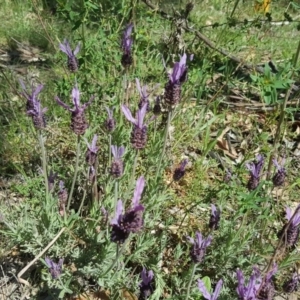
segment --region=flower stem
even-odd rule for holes
[[[127,191],[124,202],[124,207],[126,206],[126,202],[132,188],[134,184],[135,177],[135,173],[137,165],[138,158],[139,154],[139,150],[137,149],[136,148],[136,152],[133,165],[131,177]]]
[[[193,265],[193,267],[191,277],[187,288],[187,292],[185,300],[188,300],[189,298],[191,286],[194,279],[195,272],[198,264],[197,263]]]
[[[48,176],[47,169],[47,165],[46,154],[45,147],[41,130],[39,130],[38,135],[39,143],[41,151],[42,157],[41,157],[43,172],[43,174],[45,182],[46,195],[46,199],[48,199],[49,191]]]
[[[116,211],[117,204],[118,198],[118,179],[115,180],[114,189],[114,211]]]
[[[160,172],[160,169],[163,158],[164,157],[167,143],[169,129],[171,122],[172,111],[171,108],[168,112],[168,118],[166,127],[165,131],[164,142],[162,152],[160,156],[160,157],[156,173],[155,179],[157,180],[158,176]]]
[[[80,151],[80,135],[78,135],[77,138],[77,144],[76,157],[75,168],[73,180],[71,188],[69,195],[67,207],[67,211],[69,210],[71,201],[73,194],[74,189],[77,178],[78,170],[79,161]]]
[[[103,277],[115,266],[119,259],[121,255],[122,254],[126,244],[127,244],[127,242],[126,240],[120,249],[120,247],[119,243],[118,245],[117,243],[116,257],[111,265],[101,276],[102,277]]]

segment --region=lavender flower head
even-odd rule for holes
[[[106,119],[105,126],[107,131],[109,132],[113,132],[115,128],[116,124],[116,122],[114,118],[113,117],[113,110],[112,110],[107,107],[105,107],[107,111],[108,115],[108,118]]]
[[[236,290],[239,298],[237,299],[242,300],[256,300],[256,294],[262,282],[259,270],[256,268],[254,268],[251,276],[250,277],[248,285],[245,284],[245,281],[243,273],[239,268],[237,271],[238,286]]]
[[[275,293],[275,289],[273,281],[273,277],[277,271],[278,269],[278,267],[276,263],[272,266],[274,267],[267,273],[263,279],[258,291],[257,296],[258,299],[262,299],[271,300],[274,298]]]
[[[133,24],[131,23],[127,25],[123,34],[122,41],[122,45],[123,54],[121,60],[122,65],[126,68],[127,67],[128,67],[132,64],[133,60],[131,51],[132,51],[131,47],[132,49],[133,40],[131,36],[133,28]]]
[[[126,105],[122,105],[122,110],[124,114],[128,121],[130,121],[133,125],[133,129],[131,135],[131,143],[133,148],[136,149],[142,149],[146,146],[147,138],[147,127],[144,123],[143,124],[146,113],[147,108],[147,104],[145,104],[142,108],[138,110],[136,114],[136,118],[133,118],[133,117],[129,109]]]
[[[27,111],[34,109],[34,103],[39,102],[38,95],[44,87],[44,85],[38,85],[35,89],[33,85],[31,87],[32,90],[31,93],[28,92],[23,81],[21,80],[18,81],[20,82],[23,92],[22,91],[21,94],[27,101],[26,107]]]
[[[185,170],[186,166],[188,163],[188,159],[183,159],[185,160],[182,160],[179,167],[174,170],[173,176],[173,180],[175,181],[179,181],[185,174]]]
[[[136,82],[137,88],[139,92],[140,96],[140,100],[138,106],[140,110],[146,103],[147,105],[147,111],[150,111],[150,105],[149,98],[148,100],[149,94],[147,92],[147,86],[145,86],[141,87],[140,82],[138,78],[136,78]]]
[[[113,155],[114,158],[112,162],[111,169],[111,175],[116,178],[120,178],[123,174],[123,162],[121,159],[125,152],[125,147],[122,146],[120,147],[113,145],[111,147],[111,151]]]
[[[21,79],[20,82],[21,86],[23,90],[24,91],[20,94],[23,95],[27,100],[26,108],[27,110],[27,115],[31,116],[33,121],[33,123],[36,129],[42,129],[46,127],[46,123],[44,114],[47,110],[47,108],[43,108],[42,109],[40,100],[37,99],[39,93],[40,93],[44,86],[43,85],[39,85],[35,90],[33,86],[32,85],[32,90],[31,94],[27,92],[26,88],[23,81]]]
[[[284,183],[286,175],[286,170],[283,166],[285,162],[285,159],[283,159],[282,164],[281,166],[276,159],[273,159],[273,163],[275,166],[277,170],[277,171],[274,176],[273,175],[272,181],[275,187],[276,186],[282,186]]]
[[[218,229],[219,228],[220,216],[220,209],[219,211],[213,203],[211,206],[211,214],[209,222],[209,228],[213,229],[214,230]]]
[[[132,200],[132,204],[130,210],[126,211],[124,215],[122,214],[123,210],[123,205],[122,200],[119,200],[117,204],[115,216],[111,222],[112,227],[111,238],[112,241],[118,243],[123,243],[128,237],[130,233],[135,233],[141,230],[143,226],[143,220],[142,218],[144,209],[143,205],[140,204],[140,200],[145,186],[145,181],[143,175],[136,181],[136,186]]]
[[[255,190],[259,184],[260,180],[261,174],[260,174],[264,164],[264,157],[260,154],[259,153],[256,157],[256,162],[251,162],[246,164],[246,168],[250,171],[250,178],[248,182],[247,186],[250,191],[253,190]]]
[[[186,64],[187,56],[185,53],[180,57],[180,61],[174,64],[172,72],[168,74],[169,78],[169,80],[165,87],[165,92],[164,97],[166,102],[168,106],[173,106],[179,103],[181,96],[181,84],[186,81],[187,77],[187,68]]]
[[[141,273],[141,277],[142,281],[140,285],[140,295],[139,299],[147,299],[153,292],[153,282],[154,274],[152,270],[147,271],[144,267]]]
[[[88,124],[86,121],[85,117],[84,112],[94,99],[94,96],[91,97],[89,101],[82,105],[80,105],[80,93],[76,83],[76,85],[72,90],[72,100],[75,108],[71,108],[59,99],[59,97],[55,97],[57,103],[65,109],[71,112],[71,128],[75,134],[80,135],[84,134],[87,128],[88,128]]]
[[[79,42],[74,51],[72,51],[72,50],[69,43],[67,39],[64,39],[64,42],[59,44],[59,47],[61,51],[65,53],[68,57],[67,65],[69,70],[72,72],[76,72],[77,71],[79,66],[78,61],[78,60],[76,57],[76,56],[80,50],[80,44]]]
[[[85,156],[86,158],[86,162],[87,162],[89,166],[94,166],[96,161],[97,155],[97,153],[99,149],[96,145],[98,137],[95,133],[91,144],[89,144],[86,140],[86,143],[88,147],[88,149]]]
[[[196,234],[196,238],[194,239],[190,237],[187,237],[189,242],[192,244],[193,244],[193,248],[191,249],[190,253],[192,260],[196,263],[201,263],[205,255],[206,249],[211,243],[212,239],[212,237],[210,234],[207,238],[203,238],[201,233],[197,231]]]
[[[283,227],[278,234],[278,236],[280,239],[284,233],[285,236],[283,237],[283,241],[287,246],[288,247],[294,247],[296,244],[298,240],[299,236],[300,214],[299,210],[299,206],[296,208],[297,212],[296,214],[292,213],[292,210],[288,207],[286,207],[286,216],[287,222]],[[290,224],[289,223],[293,215],[294,216],[292,220]],[[288,225],[288,229],[286,231],[286,229]]]
[[[50,258],[46,257],[45,260],[46,264],[53,279],[57,279],[61,274],[62,272],[62,267],[64,259],[59,259],[59,261],[60,262],[56,263],[52,260]]]
[[[283,284],[283,288],[284,292],[289,293],[291,293],[297,291],[300,282],[300,278],[299,274],[295,273],[293,273],[292,277]]]
[[[221,290],[223,282],[222,279],[219,280],[217,284],[213,293],[211,294],[208,292],[205,286],[203,281],[199,279],[198,280],[198,287],[204,298],[208,300],[217,300]]]

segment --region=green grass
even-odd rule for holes
[[[130,299],[125,293],[139,296],[140,273],[143,267],[154,272],[156,284],[150,299],[185,299],[193,265],[190,256],[191,246],[186,237],[195,235],[198,230],[205,236],[212,235],[213,239],[202,262],[196,268],[189,299],[203,299],[195,280],[206,277],[213,288],[219,279],[223,278],[223,286],[219,299],[236,299],[236,269],[243,270],[247,283],[254,265],[264,274],[273,257],[278,265],[278,271],[275,276],[276,294],[284,295],[282,285],[297,268],[299,257],[297,249],[286,249],[280,256],[275,250],[279,242],[277,234],[285,223],[285,206],[296,207],[298,203],[299,183],[297,152],[287,145],[298,141],[297,122],[293,122],[296,106],[287,109],[279,144],[274,145],[275,132],[278,126],[282,97],[289,85],[277,91],[277,98],[272,98],[273,112],[253,110],[256,105],[270,107],[265,96],[272,80],[282,83],[296,80],[297,74],[291,79],[293,68],[291,63],[298,46],[297,20],[287,25],[279,26],[254,19],[266,20],[264,16],[255,12],[251,1],[239,1],[232,17],[235,1],[201,1],[195,5],[188,19],[191,32],[179,32],[172,22],[161,17],[158,11],[151,11],[143,2],[123,1],[97,3],[92,1],[58,1],[56,14],[50,14],[50,8],[41,1],[27,2],[6,0],[1,8],[0,45],[4,53],[20,50],[18,42],[30,49],[38,49],[39,62],[16,59],[0,62],[0,166],[1,174],[0,212],[4,222],[0,224],[0,261],[4,268],[0,278],[6,284],[3,292],[6,298],[11,287],[5,276],[14,276],[43,251],[61,229],[66,228],[58,239],[22,277],[33,286],[33,291],[24,286],[31,299],[68,299],[79,295],[94,299],[100,291],[113,299]],[[123,115],[120,105],[127,104],[131,111],[135,111],[140,99],[135,82],[136,78],[151,91],[149,98],[152,106],[157,96],[162,96],[168,78],[163,66],[163,58],[169,71],[182,52],[194,55],[194,59],[188,62],[188,80],[182,86],[181,102],[174,108],[164,153],[163,146],[166,127],[160,116],[154,119],[151,112],[147,115],[148,133],[147,147],[137,154],[130,144],[132,125]],[[80,161],[70,210],[63,216],[59,215],[58,202],[59,181],[63,180],[69,193],[75,170],[77,136],[70,130],[70,113],[56,103],[55,96],[71,106],[71,91],[76,81],[81,92],[81,103],[85,103],[92,95],[96,97],[86,112],[89,127],[80,143]],[[114,215],[115,199],[122,199],[129,208],[136,181],[141,176],[145,177],[146,187],[140,202],[145,206],[143,231],[130,235],[125,245],[118,246],[110,240],[111,227],[110,222]],[[40,95],[42,106],[49,108],[46,113],[47,127],[41,131],[46,143],[48,173],[51,169],[58,174],[53,191],[47,195],[41,168],[41,150],[38,140],[38,133],[26,111],[26,100],[22,97],[19,79],[23,80],[29,89],[31,83],[46,85]],[[105,106],[113,108],[117,126],[111,136],[113,145],[126,146],[123,177],[116,181],[109,173],[109,138],[104,125],[107,115]],[[247,63],[264,65],[271,58],[278,68],[280,75],[247,71],[216,51],[207,47],[203,42],[194,36],[193,29],[198,29],[219,47]],[[120,62],[122,54],[120,42],[123,31],[131,17],[134,23],[133,66],[126,73]],[[276,157],[286,157],[287,178],[283,187],[274,188],[267,172],[267,163],[276,148]],[[85,161],[86,140],[90,142],[94,134],[98,135],[97,183],[93,186],[87,179],[88,166]],[[257,153],[263,154],[266,160],[261,183],[254,191],[247,191],[249,175],[245,163],[254,160]],[[73,50],[80,41],[82,50],[78,54],[80,69],[75,75],[67,70],[66,55],[59,50],[59,43],[67,37]],[[284,21],[284,11],[294,18],[299,14],[299,8],[286,5],[285,1],[273,0],[271,6],[272,21]],[[52,279],[45,262],[45,256],[57,261],[64,257],[63,273],[57,280]],[[219,230],[211,231],[208,227],[212,203],[222,211]],[[185,9],[186,1],[155,3],[170,15]],[[189,161],[184,177],[177,182],[173,182],[173,172],[186,157]],[[230,169],[233,175],[229,183],[224,182],[225,169]],[[17,300],[23,291],[20,287],[11,294]],[[230,94],[242,96],[235,102],[229,99]],[[18,264],[17,270],[9,265],[11,258]],[[85,203],[82,212],[77,212],[83,198]],[[234,19],[236,26],[229,26],[230,17]],[[156,179],[157,170],[162,155],[163,159]],[[103,214],[102,208],[107,209],[108,217]],[[248,104],[248,109],[237,104]],[[115,186],[118,181],[117,196]],[[95,188],[98,196],[95,200]]]

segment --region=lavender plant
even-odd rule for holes
[[[133,28],[133,24],[131,23],[127,25],[123,34],[121,47],[122,45],[123,54],[121,60],[122,65],[126,68],[127,68],[133,63],[132,52],[132,48],[133,40],[131,36]]]
[[[142,281],[140,285],[140,293],[139,300],[141,300],[149,298],[153,292],[154,278],[154,274],[152,270],[147,271],[144,267],[141,273],[141,277]]]
[[[199,279],[198,280],[198,287],[200,291],[204,297],[205,299],[210,300],[217,300],[221,291],[223,282],[221,279],[218,282],[213,293],[211,294],[208,292],[205,286],[203,281]]]

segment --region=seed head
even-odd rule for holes
[[[213,203],[211,206],[211,214],[209,222],[209,228],[214,229],[212,230],[217,230],[219,228],[220,216],[220,209],[219,211]]]
[[[286,169],[283,167],[285,160],[283,160],[282,165],[279,165],[278,161],[275,159],[273,159],[273,162],[276,168],[277,168],[277,172],[275,174],[272,179],[274,186],[282,186],[284,183],[286,175]]]

